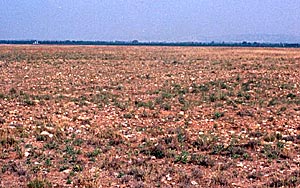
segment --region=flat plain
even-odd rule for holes
[[[48,187],[295,187],[300,186],[300,49],[270,48],[166,47],[84,46],[31,46],[1,45],[0,50],[0,187],[27,187],[31,188]]]

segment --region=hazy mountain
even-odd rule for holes
[[[300,43],[300,36],[287,35],[275,34],[242,34],[238,35],[225,35],[221,36],[203,37],[204,36],[199,37],[199,41],[209,42],[213,41],[218,42],[241,42],[245,41],[250,42],[271,43]]]

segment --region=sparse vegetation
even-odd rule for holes
[[[296,168],[299,162],[300,142],[299,113],[300,109],[299,86],[300,78],[298,73],[299,67],[298,49],[197,48],[131,47],[115,47],[33,46],[9,46],[0,46],[0,61],[5,61],[0,78],[0,134],[0,187],[28,187],[32,188],[47,187],[175,187],[244,187],[296,187],[300,185],[300,175]]]
[[[45,180],[35,179],[31,181],[27,184],[27,187],[30,188],[49,188],[51,187],[51,183],[50,183],[47,181]]]

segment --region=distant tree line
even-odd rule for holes
[[[215,41],[209,42],[140,42],[136,40],[130,41],[83,41],[67,40],[63,41],[45,40],[41,41],[33,40],[0,40],[0,44],[31,44],[38,45],[36,44],[47,45],[113,45],[136,46],[208,46],[231,47],[275,47],[294,48],[298,48],[300,47],[300,43],[271,43],[249,42],[245,41],[243,42],[235,42],[231,43],[227,42],[213,42]]]

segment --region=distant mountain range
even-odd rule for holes
[[[199,37],[198,39],[199,41],[208,42],[212,41],[219,42],[241,42],[245,41],[250,42],[269,43],[300,43],[300,36],[289,35],[275,34],[241,34],[237,35],[225,35],[221,36],[203,37]]]

